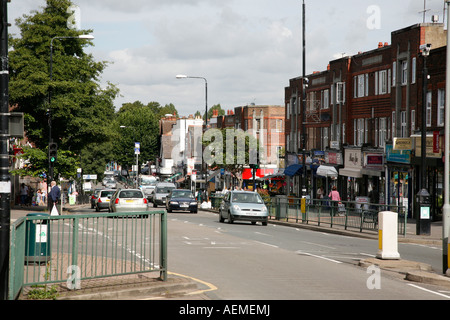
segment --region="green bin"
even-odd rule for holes
[[[25,262],[32,263],[41,263],[49,261],[51,256],[50,237],[50,226],[49,219],[46,219],[51,215],[42,213],[31,213],[26,215],[29,217],[41,217],[44,219],[26,219],[26,230],[25,253]]]

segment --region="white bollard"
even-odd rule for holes
[[[401,258],[398,252],[398,213],[388,211],[378,212],[379,228],[379,249],[377,254],[377,258],[381,259],[390,260],[397,260]]]

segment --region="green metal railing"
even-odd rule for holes
[[[301,198],[279,198],[272,198],[271,204],[268,205],[270,218],[278,220],[293,221],[297,223],[314,224],[318,226],[322,225],[326,225],[332,228],[334,226],[342,226],[345,230],[352,229],[361,231],[365,230],[374,231],[378,231],[378,212],[387,211],[398,212],[398,234],[402,235],[406,235],[406,231],[407,217],[405,213],[405,207],[401,206],[369,203],[363,203],[352,201],[332,201],[328,199],[304,199],[304,209],[302,210]]]
[[[319,226],[326,225],[332,228],[335,226],[341,226],[346,230],[350,229],[362,231],[378,231],[378,212],[385,211],[392,211],[398,213],[398,234],[405,236],[406,232],[407,217],[405,214],[405,207],[401,206],[354,202],[356,201],[347,201],[335,202],[328,199],[305,199],[304,211],[302,208],[301,198],[289,197],[283,197],[272,197],[270,202],[266,203],[269,213],[269,218],[274,220],[293,221],[297,223],[311,224]],[[212,208],[218,210],[223,197],[220,193],[211,196]]]
[[[167,215],[165,211],[146,211],[146,212],[112,213],[69,215],[52,216],[41,214],[30,214],[17,220],[12,225],[11,234],[10,274],[8,299],[16,299],[24,287],[57,283],[66,283],[68,289],[79,289],[82,280],[132,274],[152,272],[160,272],[160,277],[163,281],[167,280]]]

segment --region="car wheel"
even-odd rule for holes
[[[193,210],[195,211],[191,211],[191,213],[197,214],[197,210]]]
[[[268,222],[267,221],[263,221],[262,224],[263,226],[267,226]]]
[[[171,209],[167,209],[168,214],[169,213],[172,213],[172,210]]]
[[[233,223],[233,219],[230,212],[229,214],[228,212],[228,223],[231,224]]]
[[[157,207],[156,203],[153,203],[153,207],[156,208]]]
[[[219,222],[223,223],[224,221],[224,217],[223,219],[222,214],[219,210]]]
[[[99,212],[100,210],[98,206],[96,206],[95,210],[96,208],[96,212]]]

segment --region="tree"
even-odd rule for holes
[[[139,158],[141,163],[150,160],[154,160],[159,153],[159,118],[152,109],[144,105],[136,102],[132,104],[125,104],[117,113],[112,125],[115,131],[115,136],[113,144],[113,152],[117,161],[124,166],[130,166],[136,163],[136,157],[134,153],[134,142],[140,142],[140,154]]]
[[[114,107],[113,102],[119,91],[114,85],[110,84],[104,89],[100,88],[99,77],[107,66],[107,62],[96,62],[92,55],[84,53],[84,48],[92,42],[88,40],[67,38],[61,39],[55,37],[76,37],[82,34],[90,34],[93,30],[72,30],[67,27],[67,21],[70,14],[66,10],[73,3],[69,0],[46,0],[46,6],[40,11],[32,11],[30,15],[24,15],[15,21],[20,30],[20,38],[11,37],[10,42],[11,49],[9,55],[10,79],[9,96],[11,105],[18,105],[17,110],[25,113],[25,127],[28,139],[43,151],[48,143],[49,134],[48,117],[52,115],[52,137],[58,144],[58,152],[71,151],[74,158],[82,149],[91,143],[107,140],[109,132],[107,124],[114,118]],[[50,79],[50,43],[54,37],[53,46],[52,81]],[[49,95],[51,91],[51,101],[49,105]]]
[[[206,163],[214,169],[225,169],[238,179],[239,184],[239,188],[242,188],[243,179],[242,175],[245,167],[257,163],[258,153],[261,152],[258,140],[252,135],[240,129],[211,129],[206,131],[203,137],[203,144],[205,147],[203,155]]]

